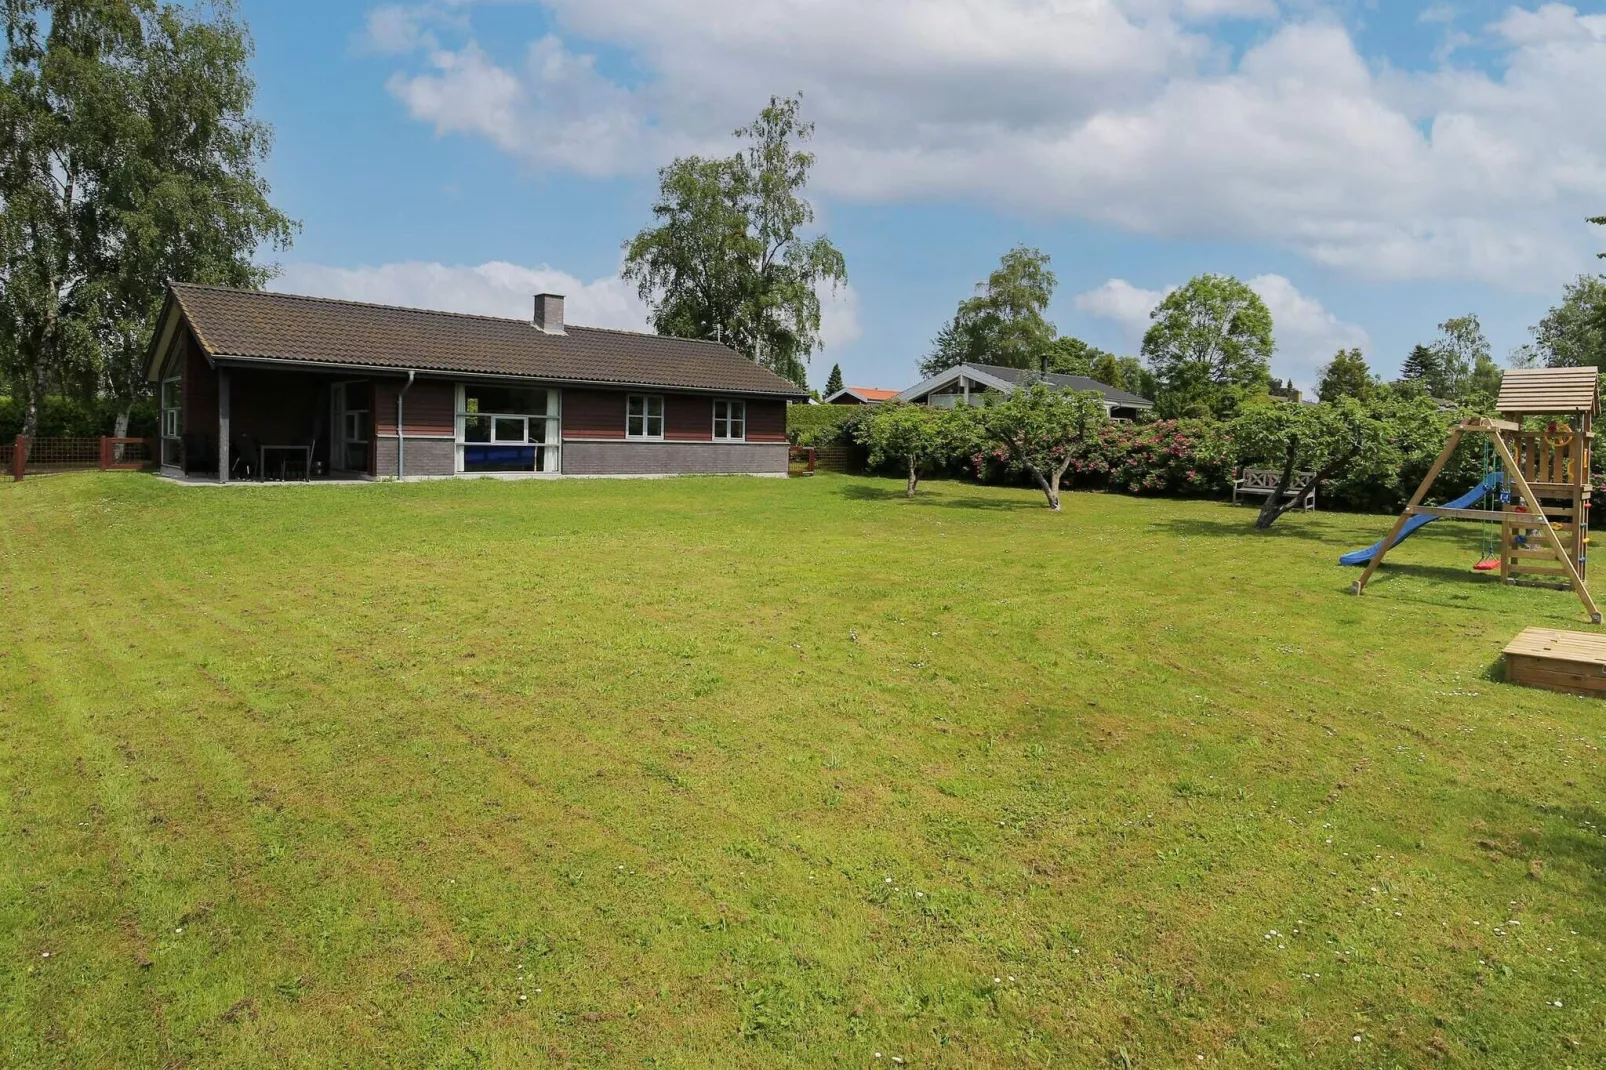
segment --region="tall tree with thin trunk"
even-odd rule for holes
[[[835,288],[846,280],[845,259],[825,235],[803,236],[814,219],[814,210],[802,193],[815,157],[797,146],[812,137],[813,125],[800,119],[801,97],[773,98],[753,123],[734,132],[749,143],[744,152],[725,158],[679,157],[659,172],[660,191],[652,212],[659,222],[625,243],[624,277],[634,282],[649,308],[652,326],[663,334],[720,341],[801,386],[806,386],[806,363],[820,343],[821,287]]]
[[[1047,253],[1020,245],[1006,253],[985,281],[977,285],[975,295],[960,302],[953,319],[938,333],[930,354],[921,362],[919,371],[928,377],[963,362],[1045,370],[1042,365],[1058,359],[1070,362],[1082,355],[1073,349],[1054,351],[1055,329],[1043,314],[1058,283]]]
[[[1478,367],[1492,364],[1490,345],[1475,313],[1448,319],[1439,325],[1440,336],[1429,347],[1438,355],[1443,377],[1444,397],[1455,400],[1464,400],[1471,386],[1473,373]]]
[[[0,0],[6,47],[0,62],[0,333],[25,397],[24,433],[36,432],[40,403],[51,386],[74,393],[108,392],[126,405],[145,388],[140,362],[166,278],[258,286],[272,271],[252,259],[259,246],[287,247],[296,226],[267,201],[268,188],[258,172],[271,141],[269,129],[250,114],[255,87],[247,68],[252,46],[229,0],[212,3],[206,10],[155,0]]]

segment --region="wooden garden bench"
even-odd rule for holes
[[[1239,470],[1238,475],[1233,481],[1233,503],[1237,505],[1241,494],[1268,497],[1276,493],[1281,471],[1272,469],[1244,468]],[[1301,503],[1304,511],[1313,511],[1316,507],[1316,487],[1312,485]],[[1297,488],[1313,478],[1314,473],[1307,471],[1300,472],[1296,471],[1293,476],[1293,484]],[[1297,495],[1297,489],[1284,492],[1285,498]]]

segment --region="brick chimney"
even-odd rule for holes
[[[548,334],[562,335],[566,333],[564,323],[564,296],[559,294],[543,293],[535,295],[533,322],[535,327]]]

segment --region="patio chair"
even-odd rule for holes
[[[183,452],[183,469],[186,473],[200,471],[216,471],[216,462],[210,442],[204,434],[197,432],[186,432],[181,437]]]
[[[260,444],[250,435],[240,434],[234,436],[231,451],[232,457],[230,474],[232,478],[244,474],[245,479],[250,479],[254,471],[258,480],[264,475],[258,470],[261,463]]]

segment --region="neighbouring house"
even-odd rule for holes
[[[1154,406],[1152,401],[1086,377],[991,365],[964,363],[948,369],[896,395],[898,401],[946,408],[961,404],[981,404],[989,393],[1008,395],[1021,385],[1041,381],[1057,388],[1098,392],[1103,395],[1108,415],[1115,420],[1130,420]]]
[[[843,389],[825,398],[823,404],[853,405],[876,404],[893,399],[899,395],[898,390],[850,386]]]
[[[147,375],[158,387],[162,472],[224,481],[270,476],[405,478],[501,473],[588,475],[786,474],[786,405],[807,396],[797,386],[718,343],[565,324],[562,295],[536,294],[531,320],[497,318],[211,286],[171,283],[151,345]]]

